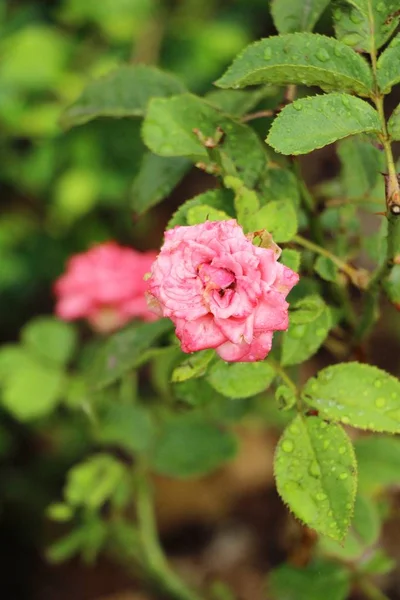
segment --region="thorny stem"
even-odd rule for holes
[[[293,239],[294,242],[303,247],[324,257],[328,258],[343,272],[348,275],[353,284],[361,289],[365,289],[367,286],[367,274],[362,270],[356,269],[351,266],[332,253],[328,250],[306,239],[299,235],[296,235]]]
[[[164,593],[170,598],[176,600],[201,600],[200,596],[188,588],[184,582],[173,572],[169,566],[159,541],[155,516],[153,498],[149,481],[143,469],[137,472],[136,504],[139,533],[146,566],[153,581],[157,588]]]

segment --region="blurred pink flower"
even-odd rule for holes
[[[66,272],[55,282],[54,289],[57,299],[55,311],[58,317],[67,321],[82,318],[86,318],[95,331],[104,333],[116,330],[134,318],[139,318],[145,320],[155,320],[155,316],[147,307],[145,296],[148,285],[143,276],[148,272],[157,255],[155,251],[141,253],[130,248],[120,246],[114,242],[107,242],[98,245],[83,253],[72,256],[68,261]]]
[[[271,349],[273,332],[277,330],[286,330],[288,326],[288,303],[284,300],[292,287],[298,282],[299,276],[290,269],[277,262],[281,250],[258,247],[252,244],[252,236],[246,236],[235,220],[208,222],[192,226],[178,226],[165,233],[165,242],[152,268],[148,296],[149,306],[160,315],[171,318],[176,327],[176,332],[184,352],[191,352],[213,347],[224,360],[250,362],[264,359]]]

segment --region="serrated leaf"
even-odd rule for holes
[[[233,206],[233,196],[231,192],[221,189],[216,190],[210,190],[191,199],[183,203],[173,215],[167,225],[166,230],[170,229],[176,226],[183,226],[188,225],[188,213],[192,208],[206,205],[217,211],[222,211],[229,215],[229,217],[234,218],[235,214]]]
[[[301,258],[301,253],[296,250],[285,248],[282,252],[280,259],[280,262],[289,268],[298,273],[300,268]]]
[[[312,31],[315,25],[328,5],[331,0],[313,0],[306,2],[293,2],[290,0],[272,0],[271,5],[271,12],[276,29],[281,33],[289,33],[299,31]]]
[[[51,413],[55,408],[59,402],[62,396],[64,384],[64,374],[57,369],[33,363],[16,368],[5,381],[2,400],[3,405],[17,420],[26,421],[43,417]]]
[[[390,135],[393,140],[400,140],[400,103],[395,109],[391,115],[388,122],[388,131]]]
[[[345,94],[333,93],[313,97],[303,98],[294,102],[283,109],[273,123],[266,141],[278,152],[285,154],[304,154],[351,135],[366,132],[377,132],[381,129],[378,113],[366,102],[358,98]]]
[[[359,481],[360,489],[366,493],[371,494],[375,494],[384,488],[391,486],[398,486],[399,481],[400,463],[400,439],[396,437],[382,436],[373,435],[375,436],[363,437],[355,441],[355,450],[359,467]]]
[[[214,90],[205,95],[205,99],[226,114],[236,117],[241,117],[252,110],[265,98],[271,97],[277,94],[279,88],[274,88],[270,86],[265,86],[261,88],[253,90]]]
[[[186,173],[190,170],[192,164],[189,160],[179,157],[171,157],[165,158],[149,152],[144,155],[140,169],[132,185],[131,194],[133,211],[140,215],[156,205],[166,197],[182,179]]]
[[[372,73],[366,61],[342,43],[330,37],[307,33],[290,33],[280,36],[273,36],[254,43],[249,46],[239,55],[221,78],[215,84],[221,88],[240,87],[262,83],[268,83],[281,85],[294,84],[301,84],[311,86],[318,86],[327,91],[336,90],[351,92],[355,92],[360,95],[368,96],[373,90]]]
[[[353,448],[350,440],[341,426],[326,423],[317,417],[306,417],[298,415],[285,430],[276,449],[274,465],[278,492],[296,516],[319,533],[337,540],[342,540],[346,534],[349,527],[354,505],[357,481],[356,474],[356,462]]]
[[[184,84],[176,77],[153,67],[142,65],[136,65],[130,66],[126,65],[115,70],[103,77],[88,84],[78,99],[69,107],[65,110],[60,120],[62,127],[68,129],[74,126],[83,124],[100,117],[111,117],[115,118],[128,117],[140,117],[144,116],[149,98],[170,96],[176,94],[182,93],[186,91]]]
[[[378,179],[382,177],[381,172],[385,170],[384,156],[382,152],[368,141],[359,137],[352,137],[340,141],[337,146],[337,150],[341,163],[341,178],[346,196],[350,198],[358,198],[370,195],[377,183]]]
[[[197,352],[192,355],[177,367],[174,370],[172,374],[171,381],[175,383],[186,381],[193,378],[197,378],[203,375],[206,371],[209,364],[215,356],[215,352],[212,350],[203,350],[198,352]]]
[[[212,105],[198,97],[190,94],[184,94],[167,99],[156,98],[150,101],[147,114],[143,124],[142,132],[145,144],[156,154],[163,156],[186,156],[197,162],[201,161],[211,164],[207,150],[193,130],[198,130],[203,136],[214,138],[219,127],[224,133],[224,137],[220,147],[221,151],[231,162],[238,171],[245,185],[251,186],[258,179],[267,157],[257,135],[250,127],[237,122],[220,112]]]
[[[28,350],[34,355],[50,363],[54,363],[61,366],[67,363],[74,351],[77,339],[76,332],[73,325],[51,317],[40,317],[30,322],[22,329],[21,336],[21,340]]]
[[[224,211],[218,210],[206,204],[190,207],[187,212],[186,217],[188,225],[194,225],[202,223],[206,221],[218,221],[229,220],[231,217],[226,213]]]
[[[211,472],[228,460],[233,458],[237,449],[236,439],[230,431],[222,429],[195,416],[189,415],[174,418],[163,426],[159,440],[155,444],[154,453],[151,459],[152,466],[156,472],[168,476],[180,478],[187,478],[199,476]]]
[[[298,226],[296,210],[293,204],[290,200],[271,201],[265,205],[257,212],[248,218],[248,227],[254,231],[262,229],[266,229],[272,236],[275,242],[280,243],[289,241],[296,235]]]
[[[314,264],[314,270],[320,277],[326,281],[335,282],[338,274],[338,269],[337,267],[330,258],[323,256],[318,256]]]
[[[255,187],[262,206],[272,201],[278,201],[290,199],[296,207],[300,205],[300,198],[298,181],[294,173],[287,168],[281,168],[272,163],[265,166]]]
[[[127,371],[134,368],[138,364],[140,364],[143,352],[149,348],[160,336],[172,329],[172,323],[167,319],[160,319],[154,322],[131,326],[122,331],[116,333],[109,337],[107,341],[97,350],[87,373],[87,379],[89,384],[95,389],[100,389],[112,383],[118,379]]]
[[[310,406],[317,409],[319,413],[333,421],[351,425],[363,429],[393,433],[400,433],[400,381],[379,368],[369,365],[355,362],[338,364],[321,370],[316,376],[308,380],[302,391],[303,400]]]
[[[316,353],[326,338],[332,326],[332,319],[329,307],[325,306],[324,310],[311,322],[304,324],[294,324],[290,323],[289,329],[283,334],[282,355],[281,361],[283,366],[287,366],[302,363]]]
[[[397,35],[383,52],[380,56],[377,62],[377,80],[381,93],[386,94],[390,93],[392,86],[398,84],[400,81],[400,34]]]
[[[308,295],[296,302],[290,305],[290,311],[289,315],[291,324],[298,325],[314,322],[323,312],[326,309],[326,305],[321,296],[314,294],[312,295]]]
[[[390,37],[396,28],[399,22],[398,10],[399,8],[397,0],[342,0],[337,1],[333,13],[336,37],[344,43],[352,47],[357,51],[374,52],[382,46]]]
[[[98,442],[105,444],[117,446],[133,453],[142,452],[148,448],[151,442],[153,434],[153,424],[148,410],[143,407],[138,405],[116,404],[111,404],[105,413],[101,415],[96,427],[95,436]]]
[[[329,538],[322,537],[319,542],[319,547],[325,555],[336,557],[344,561],[350,561],[358,559],[364,554],[369,547],[376,543],[379,536],[381,523],[379,513],[376,506],[372,500],[357,494],[354,509],[354,515],[349,532],[344,541],[340,543]]]
[[[347,566],[320,560],[315,560],[303,568],[294,567],[288,564],[284,564],[271,572],[268,581],[268,588],[274,599],[281,600],[322,600],[347,600],[351,585],[350,572]]]
[[[215,390],[226,397],[235,398],[246,398],[252,396],[268,389],[276,375],[274,368],[266,362],[242,363],[228,363],[220,360],[211,367],[207,376],[207,380]]]

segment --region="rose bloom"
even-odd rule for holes
[[[152,320],[156,318],[154,314],[148,310],[145,295],[147,284],[144,280],[144,275],[148,272],[157,255],[154,251],[141,253],[130,248],[120,246],[114,242],[108,242],[97,245],[86,252],[71,257],[68,262],[66,272],[55,282],[54,289],[57,299],[55,311],[58,317],[67,321],[82,318],[87,319],[94,330],[104,333],[116,330],[134,318],[146,320]]]
[[[246,236],[235,220],[213,222],[209,221],[195,226],[178,226],[165,233],[165,242],[151,270],[148,298],[149,306],[163,316],[171,318],[176,327],[176,333],[181,342],[182,350],[188,353],[208,348],[215,348],[220,357],[227,361],[237,361],[250,362],[264,359],[270,350],[274,331],[288,329],[288,304],[285,299],[288,293],[298,281],[299,276],[290,269],[277,262],[281,250],[273,243],[274,248],[261,248],[252,244],[253,235]]]

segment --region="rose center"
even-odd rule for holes
[[[211,289],[219,290],[220,295],[223,296],[227,288],[233,289],[235,285],[235,276],[230,270],[213,266],[210,264],[202,264],[199,268],[199,276],[204,285],[207,290],[213,290]]]

